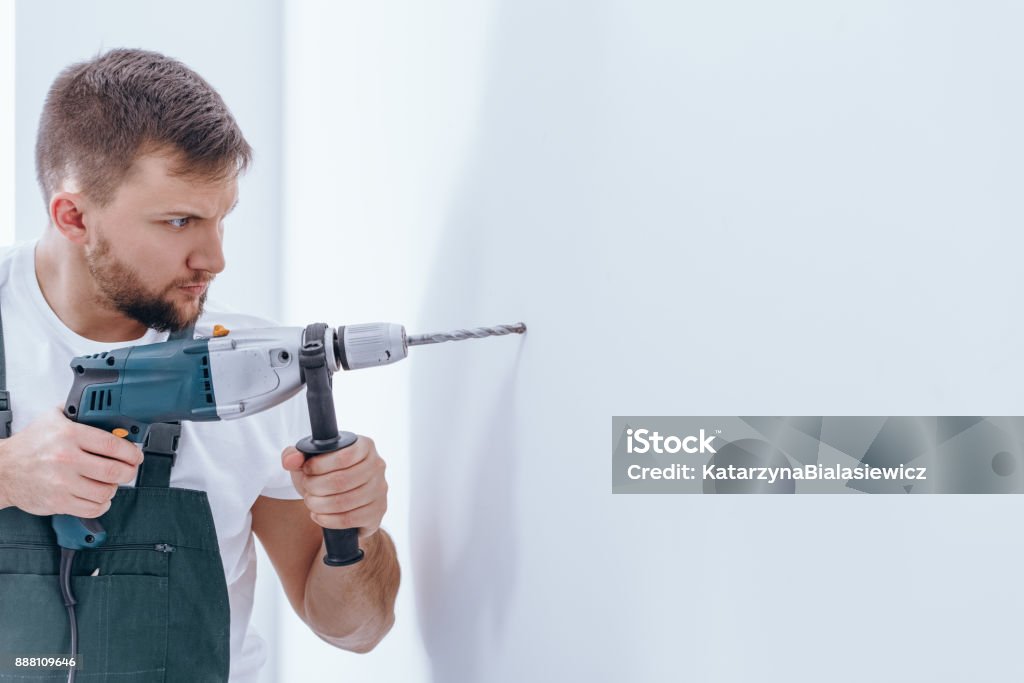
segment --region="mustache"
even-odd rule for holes
[[[170,287],[185,287],[203,285],[207,285],[213,282],[215,278],[214,274],[189,280],[184,280],[173,283]]]

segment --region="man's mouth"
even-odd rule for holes
[[[202,295],[206,290],[208,286],[208,283],[201,283],[178,287],[189,294],[197,297]]]

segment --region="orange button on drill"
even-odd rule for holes
[[[116,428],[111,431],[116,437],[123,438],[129,435],[129,431],[123,428]]]
[[[219,324],[215,324],[213,330],[213,337],[221,337],[229,335],[229,329]]]

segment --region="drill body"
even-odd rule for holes
[[[141,444],[150,425],[158,422],[209,421],[240,418],[272,407],[299,393],[303,384],[298,358],[303,339],[303,327],[282,327],[236,331],[208,338],[181,339],[123,348],[73,359],[71,363],[74,381],[65,406],[65,415],[76,421],[109,431],[124,429],[126,438]]]

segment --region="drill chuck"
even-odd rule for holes
[[[414,346],[513,334],[523,334],[527,331],[524,323],[456,330],[449,332],[408,336],[403,325],[381,322],[342,326],[335,331],[328,329],[328,334],[333,333],[333,344],[335,359],[334,369],[353,370],[390,364],[407,357],[409,346]]]
[[[345,370],[352,370],[390,364],[406,358],[408,353],[408,346],[406,332],[404,326],[393,323],[370,323],[342,326],[337,329],[334,341],[334,351],[339,366]]]

